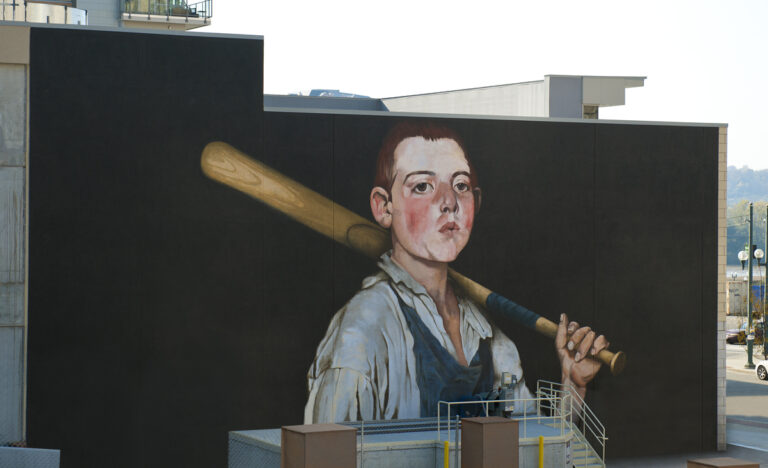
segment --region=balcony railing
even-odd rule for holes
[[[205,0],[193,3],[188,3],[182,0],[122,0],[122,13],[128,14],[129,18],[134,15],[139,15],[193,18],[206,19],[212,17],[212,6],[213,0]]]
[[[72,7],[73,2],[70,0],[0,0],[0,21],[12,21],[36,23],[71,24],[87,24],[87,11]]]

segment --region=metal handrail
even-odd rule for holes
[[[11,7],[11,21],[16,20],[15,15],[16,7],[21,7],[23,5],[17,2],[17,0],[12,0],[9,2],[4,1],[0,1],[0,7],[2,11],[0,15],[0,20],[6,21],[6,6]],[[26,5],[24,5],[25,21],[26,21]]]
[[[451,408],[455,406],[478,405],[483,405],[487,417],[489,414],[489,404],[510,403],[517,404],[522,402],[523,414],[515,413],[510,418],[514,420],[522,421],[523,428],[522,433],[522,438],[527,438],[528,421],[536,420],[540,423],[542,419],[548,419],[551,421],[559,421],[559,426],[560,430],[558,436],[561,437],[565,435],[567,429],[572,429],[572,404],[569,404],[571,397],[570,392],[560,391],[562,396],[553,398],[549,397],[525,398],[516,399],[494,400],[460,401],[454,402],[438,401],[437,420],[438,424],[437,431],[438,441],[442,441],[442,407],[447,405],[447,412],[445,415],[448,419],[448,430],[450,430],[450,422]],[[554,416],[543,417],[538,409],[541,408],[542,402],[550,403],[562,409]],[[535,407],[536,411],[530,415],[528,412],[528,407]]]
[[[607,438],[605,428],[591,409],[586,403],[573,386],[569,384],[569,389],[579,404],[582,409],[582,414],[587,416],[587,418],[582,417],[583,427],[590,430],[590,432],[595,439],[597,439],[601,446],[601,461],[604,462],[605,458],[605,447]],[[586,427],[587,420],[596,428]],[[599,433],[595,433],[597,428]]]
[[[528,439],[528,424],[535,422],[557,429],[556,434],[542,437],[545,439],[556,440],[569,434],[585,447],[584,453],[573,458],[574,465],[586,466],[590,458],[600,458],[600,464],[604,466],[606,437],[604,427],[573,387],[550,381],[542,380],[537,382],[536,397],[503,400],[447,401],[439,401],[436,418],[425,418],[388,421],[367,421],[345,422],[340,424],[356,427],[360,438],[360,467],[364,461],[365,440],[366,434],[383,434],[395,432],[424,432],[437,430],[436,442],[451,442],[450,430],[454,430],[454,456],[458,459],[460,447],[459,433],[462,429],[462,424],[458,417],[459,411],[451,408],[470,405],[480,405],[486,417],[490,415],[491,405],[513,403],[516,410],[508,417],[519,422],[522,427],[520,433],[522,439]],[[587,436],[595,439],[602,447],[601,453],[594,449]],[[454,414],[457,419],[451,419]]]
[[[57,7],[64,7],[65,23],[67,22],[67,8],[73,8],[73,4],[72,0],[0,0],[0,21],[23,21],[16,18],[16,11],[23,11],[24,15],[23,20],[25,22],[29,21],[29,11],[30,5],[51,5]],[[10,20],[6,15],[6,11],[10,6]]]
[[[569,384],[570,389],[569,389],[576,400],[583,408],[585,413],[589,418],[595,424],[599,427],[601,433],[605,433],[605,428],[603,424],[599,421],[597,417],[581,396],[571,384]]]
[[[550,385],[544,389],[541,381],[537,386],[537,397],[499,400],[449,401],[438,401],[437,417],[386,421],[358,421],[340,423],[349,426],[356,427],[360,438],[360,466],[362,466],[365,449],[365,435],[370,434],[400,432],[421,432],[437,430],[436,442],[451,442],[450,430],[454,430],[454,447],[457,466],[460,447],[459,431],[463,428],[458,414],[461,410],[451,410],[455,407],[474,405],[480,405],[486,417],[490,415],[492,405],[502,405],[513,402],[516,411],[509,415],[510,419],[515,420],[522,426],[520,434],[522,439],[528,439],[528,423],[537,422],[558,430],[554,435],[542,436],[546,440],[556,440],[570,434],[581,442],[587,443],[574,422],[574,405],[573,392],[559,384]],[[456,414],[456,419],[451,418]],[[585,453],[585,463],[587,458]],[[443,437],[444,432],[447,436]]]
[[[592,447],[586,437],[587,431],[600,444],[600,450],[599,454],[593,447],[592,449],[604,465],[605,455],[605,449],[607,438],[605,434],[605,428],[594,413],[581,396],[571,384],[565,386],[560,383],[544,380],[537,381],[537,394],[544,394],[547,390],[551,392],[558,388],[563,389],[568,392],[579,407],[579,412],[578,416],[581,421],[581,430],[578,430],[577,424],[573,424],[574,433],[580,434],[583,439],[582,442],[588,446]],[[585,452],[584,459],[586,464],[587,455]]]
[[[197,18],[207,19],[213,17],[213,0],[203,0],[193,3],[189,3],[185,0],[121,0],[121,11],[128,14],[129,19],[134,15],[145,15],[149,16],[154,15],[172,17]]]

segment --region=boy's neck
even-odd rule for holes
[[[423,259],[413,256],[398,244],[394,244],[391,258],[402,268],[406,271],[420,284],[424,287],[439,309],[446,302],[448,290],[448,285],[447,281],[448,273],[448,267],[447,263]]]

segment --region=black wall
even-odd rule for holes
[[[230,195],[213,186],[200,171],[200,151],[211,140],[235,141],[250,153],[261,148],[263,40],[253,40],[63,29],[33,28],[31,38],[30,91],[30,145],[28,433],[30,445],[62,449],[62,467],[225,466],[227,430],[253,426],[260,417],[253,389],[262,387],[271,376],[260,369],[270,354],[269,338],[252,334],[266,325],[252,312],[260,306],[250,298],[221,299],[235,291],[250,291],[259,283],[262,271],[255,267],[245,276],[228,275],[231,263],[252,262],[264,246],[262,230],[246,228],[250,220],[232,218],[223,224],[218,216]],[[248,213],[253,204],[242,199],[241,213]],[[241,359],[256,353],[258,360]],[[232,222],[245,228],[231,229]]]
[[[399,117],[262,112],[262,42],[258,40],[33,28],[30,94],[29,441],[33,446],[61,448],[63,466],[226,466],[227,431],[302,423],[306,392],[306,373],[331,316],[356,292],[363,277],[376,270],[373,262],[332,242],[238,192],[203,177],[198,163],[203,146],[213,140],[225,141],[370,219],[368,199],[380,140]],[[608,429],[608,457],[715,449],[716,383],[715,379],[717,127],[699,127],[447,119],[463,137],[480,177],[484,198],[472,238],[454,268],[554,320],[561,312],[602,332],[629,357],[628,367],[618,378],[603,370],[591,385],[587,398]],[[529,387],[539,378],[560,379],[552,342],[510,323],[500,323],[519,347]]]

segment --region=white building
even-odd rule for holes
[[[213,0],[188,1],[184,0],[14,0],[0,0],[0,21],[15,22],[64,24],[98,26],[140,28],[174,30],[188,30],[211,24]]]
[[[406,96],[381,99],[389,111],[431,113],[564,118],[597,118],[599,107],[625,105],[625,88],[642,87],[646,77],[600,76],[546,75],[543,80]]]

